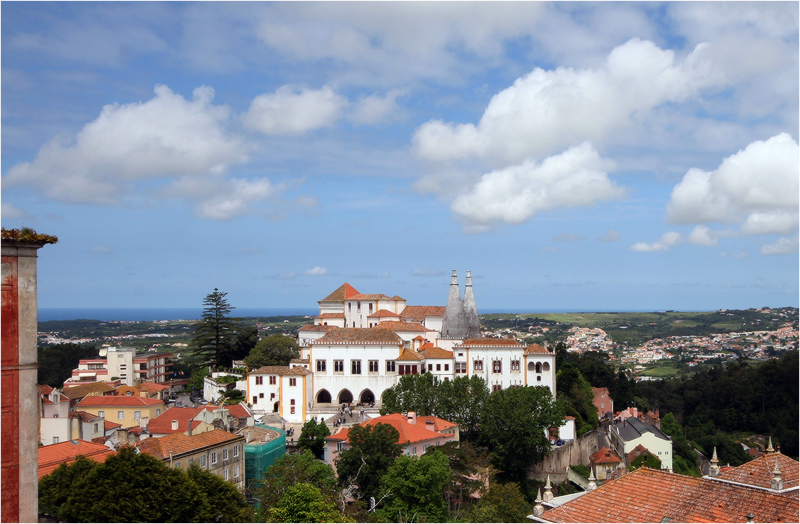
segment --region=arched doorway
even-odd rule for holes
[[[535,371],[535,363],[533,362],[529,362],[527,367],[528,369],[528,371]]]
[[[279,410],[279,403],[277,402],[275,402],[273,408],[273,412],[276,412],[276,414]]]
[[[349,390],[345,389],[339,393],[338,398],[338,402],[339,404],[348,403],[352,403],[353,399],[353,395]]]
[[[330,393],[326,390],[324,389],[320,391],[319,391],[317,395],[317,403],[328,403],[328,404],[332,402],[332,398]]]
[[[360,398],[360,402],[363,404],[367,404],[372,403],[375,401],[375,397],[372,391],[368,389],[366,389],[361,393]]]

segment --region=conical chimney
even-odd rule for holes
[[[480,321],[478,313],[472,285],[471,271],[467,270],[463,306],[465,314],[467,327],[467,334],[469,338],[476,338],[480,337]]]
[[[467,338],[467,324],[462,301],[459,288],[456,269],[452,271],[449,293],[442,325],[441,337],[445,339],[463,339]]]

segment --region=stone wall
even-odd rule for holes
[[[566,469],[571,465],[581,464],[588,467],[590,463],[589,457],[604,446],[608,446],[605,434],[601,431],[597,430],[587,433],[575,440],[556,448],[539,463],[530,466],[527,473],[528,478],[544,480],[549,475],[552,483],[560,482],[567,479]]]

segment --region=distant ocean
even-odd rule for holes
[[[56,320],[73,320],[80,319],[110,321],[147,321],[170,320],[190,320],[199,319],[202,314],[202,308],[38,308],[38,321],[42,322]],[[316,315],[320,312],[316,309],[300,308],[236,308],[231,313],[231,317],[260,317]]]

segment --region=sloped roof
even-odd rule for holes
[[[315,318],[323,319],[332,318],[343,318],[345,317],[344,313],[323,313],[321,314],[316,316]]]
[[[724,472],[713,478],[767,488],[770,488],[770,481],[773,477],[773,471],[777,460],[784,489],[798,487],[798,478],[800,474],[800,462],[778,452],[767,454],[752,460],[730,470]]]
[[[64,442],[43,446],[38,448],[38,478],[40,479],[53,471],[62,463],[70,464],[76,461],[77,456],[82,455],[89,459],[102,463],[110,456],[115,455],[114,451],[104,445],[83,440],[72,440]]]
[[[427,328],[421,324],[417,323],[410,323],[398,321],[382,321],[378,326],[397,332],[397,331],[410,332],[430,332],[435,331]]]
[[[510,338],[471,338],[464,341],[460,346],[479,347],[521,347],[521,344],[515,340]]]
[[[379,318],[390,317],[400,318],[400,315],[386,309],[381,309],[368,316],[368,318]]]
[[[104,419],[104,429],[107,431],[112,429],[121,428],[122,424],[112,422],[108,420]]]
[[[71,400],[79,399],[88,395],[95,394],[102,395],[111,391],[113,391],[114,387],[103,382],[94,382],[90,383],[82,384],[67,387],[69,383],[66,383],[62,393]]]
[[[369,328],[341,328],[329,331],[314,343],[317,345],[328,344],[401,344],[402,340],[398,335],[391,330],[380,326]]]
[[[649,424],[643,422],[634,417],[629,417],[622,422],[612,426],[617,432],[622,439],[626,442],[634,440],[638,438],[647,432],[651,433],[662,440],[670,440],[661,430]]]
[[[136,396],[88,396],[83,398],[77,405],[83,407],[147,407],[159,405],[164,405],[163,401],[159,399]]]
[[[284,374],[287,375],[301,375],[303,376],[312,374],[312,372],[308,369],[302,366],[296,366],[291,368]]]
[[[652,523],[671,522],[745,522],[747,513],[752,512],[755,516],[755,522],[798,522],[798,505],[796,499],[771,493],[763,490],[688,476],[643,467],[616,480],[608,481],[600,487],[562,505],[544,512],[542,519],[552,522],[648,522]]]
[[[188,431],[189,427],[188,422],[193,419],[192,425],[192,429],[196,429],[202,422],[198,416],[204,409],[204,407],[199,407],[195,408],[189,407],[170,407],[159,416],[150,420],[147,426],[151,434],[162,434],[183,433]],[[178,420],[178,429],[172,429],[172,420]]]
[[[524,352],[527,356],[527,354],[553,354],[550,352],[542,346],[536,343],[533,344],[526,347]]]
[[[417,417],[417,423],[413,424],[409,423],[405,415],[395,413],[388,415],[374,418],[361,423],[360,426],[374,426],[378,424],[387,424],[392,426],[399,432],[398,443],[403,445],[407,444],[435,439],[444,437],[437,431],[428,430],[425,426],[425,421],[431,419],[434,423],[436,429],[436,420],[438,420],[440,429],[448,429],[457,425],[447,421],[433,417]],[[349,428],[344,428],[335,434],[325,440],[348,441],[349,435]]]
[[[359,294],[360,293],[347,283],[345,283],[339,287],[328,296],[319,302],[342,302],[346,299],[352,296]]]
[[[406,306],[400,314],[401,319],[419,322],[424,321],[426,317],[444,317],[445,306]]]
[[[165,384],[161,384],[153,382],[143,382],[138,386],[142,389],[156,392],[160,392],[170,388],[170,386]]]
[[[445,350],[439,347],[429,347],[421,351],[424,355],[426,359],[453,359],[453,352]]]
[[[178,455],[195,451],[204,448],[223,444],[238,440],[244,441],[244,437],[230,433],[220,429],[216,429],[207,432],[190,436],[180,433],[175,433],[157,438],[149,438],[141,441],[136,445],[141,451],[161,460],[168,459],[171,451],[174,458]]]
[[[103,417],[83,411],[70,411],[68,415],[69,418],[80,418],[84,422],[89,422],[103,418]]]
[[[404,349],[402,353],[398,357],[395,361],[420,361],[424,359],[424,356],[417,352],[410,349]]]
[[[307,324],[298,329],[298,331],[305,331],[326,332],[336,328],[335,326],[327,325],[321,325]]]
[[[248,375],[260,374],[283,375],[289,371],[289,366],[263,366],[249,372]]]
[[[384,294],[359,294],[361,293],[350,296],[347,297],[347,300],[393,300],[392,298]]]
[[[617,464],[623,461],[620,458],[611,448],[602,447],[597,452],[590,456],[590,461],[595,464]]]

